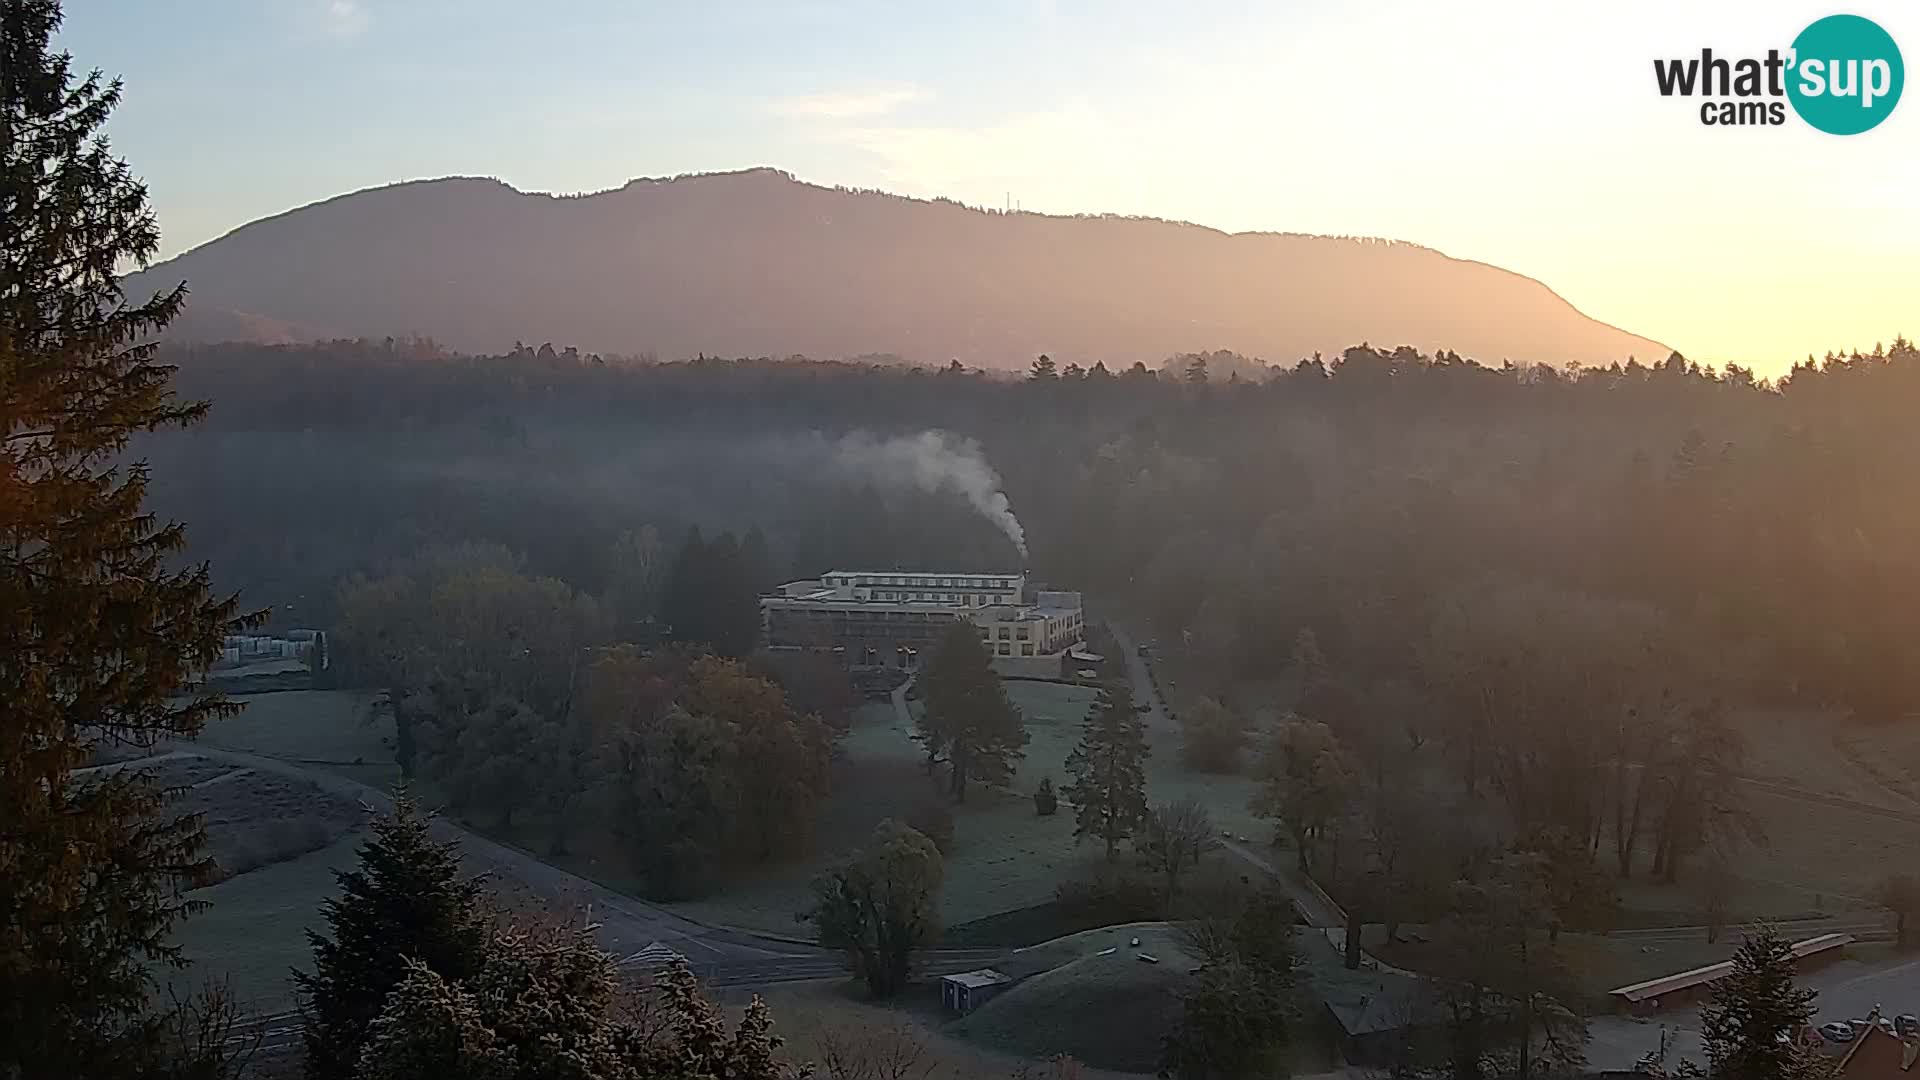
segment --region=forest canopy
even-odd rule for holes
[[[534,573],[598,597],[617,590],[637,536],[668,559],[690,527],[763,536],[771,579],[849,565],[1009,567],[1019,558],[997,529],[950,492],[882,490],[833,464],[833,439],[939,430],[978,442],[1028,531],[1035,575],[1147,613],[1165,634],[1182,632],[1232,675],[1278,667],[1306,629],[1337,670],[1399,677],[1415,670],[1430,635],[1475,616],[1460,607],[1511,589],[1549,591],[1634,635],[1653,625],[1761,698],[1843,705],[1870,719],[1905,714],[1920,693],[1903,653],[1920,628],[1920,510],[1899,495],[1920,461],[1920,353],[1904,339],[1871,354],[1811,359],[1773,383],[1742,369],[1709,371],[1678,357],[1599,369],[1491,368],[1455,356],[1361,347],[1275,369],[1268,379],[1208,379],[1205,367],[1068,368],[1022,382],[971,371],[761,360],[623,364],[549,347],[493,357],[452,356],[423,340],[171,349],[182,395],[218,403],[201,428],[149,437],[135,447],[154,463],[156,510],[197,523],[194,552],[287,626],[335,619],[336,584],[350,574],[379,574],[431,544],[504,544]]]

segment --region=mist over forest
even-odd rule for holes
[[[1744,371],[1708,372],[1680,360],[1564,372],[1542,366],[1491,369],[1454,357],[1356,347],[1329,362],[1309,360],[1263,381],[1210,379],[1188,361],[1159,372],[1068,369],[1018,381],[969,371],[755,360],[610,365],[566,350],[487,357],[452,356],[426,343],[338,342],[297,347],[227,346],[170,349],[181,395],[217,403],[204,426],[151,436],[135,448],[153,464],[155,510],[192,523],[190,551],[280,625],[328,624],[341,579],[379,570],[430,545],[485,540],[517,552],[528,570],[600,594],[620,535],[646,530],[670,551],[688,529],[763,533],[778,578],[842,567],[1016,567],[1012,543],[956,489],[885,483],[844,461],[843,441],[940,433],[979,445],[1027,532],[1035,576],[1149,613],[1165,631],[1186,633],[1231,674],[1258,674],[1308,628],[1342,667],[1405,678],[1440,618],[1501,591],[1530,590],[1571,611],[1597,599],[1644,609],[1668,643],[1757,695],[1844,705],[1871,719],[1905,715],[1916,687],[1893,651],[1916,630],[1920,513],[1897,495],[1920,447],[1908,418],[1920,392],[1913,347],[1801,365],[1774,386]]]

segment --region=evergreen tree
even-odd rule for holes
[[[708,542],[697,527],[691,528],[672,565],[662,600],[662,614],[673,641],[707,646],[720,655],[735,658],[747,656],[756,644],[759,626],[758,592],[741,548],[731,533],[722,533]]]
[[[149,772],[136,768],[76,779],[97,744],[190,736],[235,706],[192,689],[190,678],[217,659],[236,607],[211,595],[206,567],[174,568],[184,532],[145,513],[146,467],[117,460],[135,433],[196,422],[206,406],[170,396],[173,368],[155,363],[152,339],[182,309],[184,285],[136,304],[125,299],[117,275],[126,264],[145,265],[157,249],[158,231],[143,186],[110,151],[101,130],[120,98],[120,85],[96,72],[76,78],[70,56],[50,49],[61,15],[57,0],[0,0],[0,1076],[106,1077],[118,1074],[151,1048],[162,1022],[146,1013],[151,965],[180,962],[168,932],[189,907],[180,889],[208,871],[197,817],[162,818],[164,794]]]
[[[1031,366],[1028,377],[1029,381],[1038,382],[1052,382],[1057,380],[1058,376],[1056,363],[1046,354],[1041,354]]]
[[[1008,698],[998,677],[991,670],[991,657],[972,622],[958,619],[944,633],[924,672],[924,707],[915,737],[927,747],[929,767],[943,754],[951,769],[951,792],[956,802],[964,802],[968,780],[1005,783],[1029,738],[1020,712]]]
[[[358,868],[334,873],[341,895],[324,901],[321,911],[330,935],[307,932],[314,955],[313,972],[294,971],[293,978],[307,1011],[305,1034],[308,1076],[317,1080],[348,1080],[354,1076],[372,1023],[385,1006],[389,994],[415,965],[448,980],[461,981],[477,972],[485,957],[489,930],[483,882],[478,878],[461,879],[456,846],[432,840],[429,820],[404,792],[396,796],[393,811],[372,821],[372,836],[360,847]]]
[[[1114,856],[1118,842],[1128,838],[1147,815],[1144,763],[1150,752],[1146,742],[1145,725],[1134,706],[1130,689],[1123,685],[1103,689],[1095,705],[1083,721],[1081,740],[1065,761],[1065,770],[1074,781],[1060,790],[1064,798],[1075,807],[1075,838],[1096,837],[1104,842],[1108,860]]]
[[[1731,1080],[1802,1080],[1823,1075],[1823,1062],[1809,1053],[1796,1037],[1813,1014],[1814,991],[1796,986],[1790,943],[1772,927],[1763,926],[1745,939],[1733,958],[1733,973],[1714,985],[1712,1001],[1701,1010],[1701,1029],[1711,1076]],[[1786,1032],[1785,1042],[1777,1037]]]

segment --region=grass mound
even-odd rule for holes
[[[1199,962],[1171,928],[1159,922],[1090,930],[1012,954],[1005,966],[1018,977],[1022,970],[1052,968],[1030,976],[948,1027],[950,1031],[998,1051],[1026,1057],[1067,1054],[1093,1068],[1152,1073],[1158,1064],[1162,1038],[1179,1019],[1182,994],[1190,985]],[[1157,964],[1138,960],[1141,952],[1157,957]]]

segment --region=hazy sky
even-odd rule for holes
[[[1920,65],[1920,4],[1899,0],[1841,9],[1781,0],[1686,3],[1627,0],[1579,6],[1528,0],[1257,3],[683,3],[457,0],[68,0],[62,43],[81,63],[125,76],[127,98],[111,129],[118,149],[149,182],[171,255],[260,216],[392,180],[459,174],[497,176],[524,190],[594,191],[642,177],[773,164],[804,179],[1000,205],[1009,194],[1029,211],[1141,213],[1239,230],[1361,234],[1407,239],[1538,277],[1587,313],[1706,359],[1778,371],[1805,354],[1920,333],[1920,90],[1865,136],[1826,136],[1791,118],[1785,127],[1704,128],[1694,102],[1657,96],[1651,59],[1714,50],[1739,57],[1787,47],[1807,22],[1840,9],[1875,18]]]

